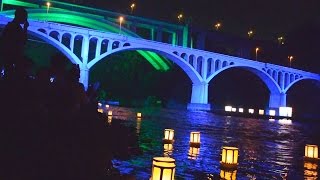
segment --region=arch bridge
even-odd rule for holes
[[[81,73],[80,76],[80,81],[87,89],[89,80],[89,71],[93,66],[106,57],[112,54],[123,51],[134,50],[151,52],[156,53],[170,60],[179,66],[187,75],[190,79],[192,83],[191,99],[187,109],[198,110],[210,110],[210,105],[208,102],[208,85],[210,81],[220,73],[231,68],[241,68],[251,72],[258,76],[266,85],[270,93],[269,104],[269,109],[274,109],[278,112],[279,107],[286,106],[286,95],[291,86],[300,81],[308,79],[315,80],[320,82],[320,75],[292,68],[235,57],[176,45],[149,40],[118,33],[114,33],[69,25],[49,22],[31,20],[29,28],[29,33],[43,40],[57,48],[69,58],[74,64],[79,64]],[[0,25],[4,26],[13,19],[6,16],[0,16]],[[74,50],[76,42],[81,42],[81,47],[80,53]]]

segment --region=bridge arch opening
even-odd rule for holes
[[[319,108],[320,106],[320,98],[319,94],[320,90],[320,81],[319,81],[312,79],[302,79],[293,84],[288,90],[287,93],[287,106],[292,107],[293,109],[293,115],[302,121],[307,120],[319,120],[320,116]]]
[[[266,84],[261,78],[262,75],[257,75],[255,70],[249,68],[239,67],[233,67],[222,71],[215,76],[213,78],[209,83],[208,98],[209,103],[213,104],[214,109],[223,109],[225,105],[230,105],[234,107],[247,109],[249,108],[262,109],[266,109],[268,106],[270,92],[270,88]]]
[[[157,71],[138,54],[133,50],[127,50],[114,53],[105,57],[94,65],[90,70],[90,83],[99,82],[101,83],[101,89],[105,90],[106,99],[111,100],[120,101],[120,104],[131,106],[155,105],[160,105],[163,107],[186,108],[186,104],[190,102],[192,83],[185,71],[175,63],[169,71]],[[159,104],[155,101],[162,101]]]

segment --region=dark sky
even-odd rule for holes
[[[193,23],[198,26],[202,26],[208,29],[213,27],[213,24],[218,21],[221,21],[223,25],[223,31],[243,36],[246,36],[248,29],[253,28],[256,32],[256,36],[263,39],[267,39],[274,38],[280,34],[286,35],[287,33],[300,26],[320,19],[320,0],[137,0],[133,1],[127,0],[69,0],[83,4],[122,13],[130,13],[130,3],[136,3],[135,15],[173,22],[177,22],[177,15],[182,11],[185,17],[192,17]]]

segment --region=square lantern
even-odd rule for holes
[[[236,112],[236,108],[232,108],[231,110],[232,112]]]
[[[238,154],[239,156],[238,148],[234,147],[229,147],[226,146],[222,147],[222,158],[220,162],[222,166],[223,167],[232,169],[237,167],[238,163]]]
[[[239,111],[241,113],[245,112],[244,111],[244,109],[243,108],[239,108],[238,112]]]
[[[259,115],[264,115],[264,110],[260,109],[259,110]]]
[[[276,111],[274,110],[269,110],[269,116],[275,116],[276,115]]]
[[[232,106],[225,106],[225,111],[227,112],[231,112],[232,110]]]
[[[200,132],[191,132],[190,135],[190,146],[195,147],[199,147],[200,145]]]
[[[150,179],[151,180],[174,180],[175,176],[175,169],[176,165],[175,164],[175,159],[167,157],[155,157],[153,158],[152,171],[152,175]]]
[[[319,160],[318,155],[318,147],[317,145],[313,145],[307,144],[305,147],[305,154],[304,158],[307,160]]]
[[[107,109],[110,107],[107,103],[105,106],[106,110]]]
[[[112,114],[113,116],[112,111],[108,111],[108,116],[112,116]]]
[[[198,157],[200,152],[200,148],[196,147],[191,147],[189,148],[188,159],[197,159],[197,157]]]
[[[288,117],[292,117],[292,108],[290,107],[279,107],[279,116]]]
[[[174,141],[174,130],[172,129],[165,129],[164,132],[164,137],[163,142],[166,143],[173,143]]]
[[[225,170],[221,169],[220,172],[220,178],[224,179],[225,180],[236,180],[236,178],[237,170]]]
[[[103,109],[99,108],[98,109],[97,111],[100,113],[103,113]]]
[[[254,109],[250,109],[247,111],[251,114],[255,113],[254,112]]]
[[[98,102],[98,106],[101,107],[102,105],[102,103]]]
[[[137,114],[137,118],[141,118],[142,117],[142,113],[138,112]]]

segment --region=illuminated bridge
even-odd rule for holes
[[[130,20],[120,33],[117,21],[119,14],[107,11],[97,10],[79,6],[73,6],[69,7],[68,4],[51,1],[53,3],[57,3],[56,8],[47,13],[46,6],[40,3],[32,3],[28,2],[4,0],[5,3],[13,2],[14,4],[28,7],[30,22],[29,33],[34,36],[39,38],[54,46],[67,56],[73,63],[79,64],[81,72],[80,81],[87,89],[89,80],[89,71],[95,64],[110,55],[119,52],[133,50],[137,51],[145,57],[156,69],[165,70],[170,67],[170,61],[178,65],[187,75],[190,78],[192,85],[191,99],[187,109],[200,110],[210,110],[210,105],[208,102],[208,85],[210,81],[220,73],[231,68],[241,68],[251,72],[260,78],[266,85],[270,93],[269,104],[269,109],[273,109],[278,112],[279,107],[286,106],[286,94],[290,87],[299,81],[308,79],[320,82],[320,75],[300,70],[262,62],[195,49],[187,47],[190,41],[188,38],[188,28],[181,26],[130,16],[126,17],[126,21]],[[3,11],[0,17],[0,25],[3,26],[12,20],[14,11]],[[149,37],[141,37],[136,33],[138,28],[143,28],[150,31]],[[75,51],[75,44],[80,42],[80,50]],[[86,10],[92,13],[74,12],[77,10],[82,11]],[[167,38],[162,37],[166,32]],[[64,7],[69,9],[60,9]],[[101,15],[105,12],[105,16]]]

